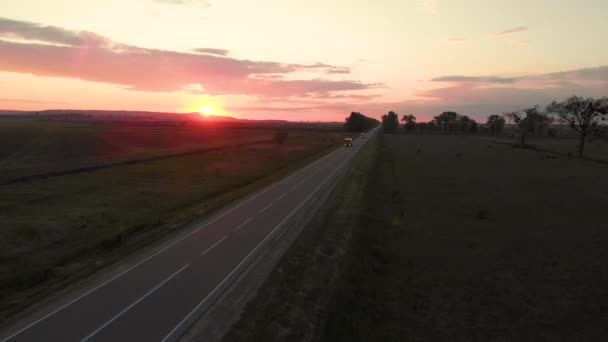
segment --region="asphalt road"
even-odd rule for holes
[[[367,138],[355,140],[353,148],[340,148],[289,176],[225,208],[193,229],[170,241],[149,255],[132,262],[127,268],[90,287],[70,296],[48,311],[24,321],[0,335],[0,341],[172,341],[177,340],[188,328],[213,302],[231,282],[273,235],[286,226],[290,217],[303,207],[319,189],[330,185],[335,178],[340,176],[356,153],[375,133],[370,131]]]

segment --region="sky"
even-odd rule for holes
[[[342,121],[353,110],[376,118],[392,109],[399,114],[414,114],[422,121],[449,109],[482,121],[487,115],[541,105],[573,95],[597,97],[608,96],[608,0],[319,0],[296,1],[274,0],[0,0],[0,109],[38,110],[49,109],[91,109],[187,112],[201,111],[250,119],[287,119],[297,121]]]

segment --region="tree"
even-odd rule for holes
[[[369,130],[375,127],[379,124],[378,120],[368,117],[360,113],[356,112],[352,112],[350,116],[345,119],[345,124],[344,126],[347,131],[352,132],[361,132]]]
[[[600,135],[602,131],[599,129],[597,121],[595,118],[608,113],[608,98],[605,97],[600,99],[584,98],[574,95],[562,102],[558,102],[554,101],[547,107],[547,111],[555,115],[569,124],[569,127],[579,134],[579,140],[577,148],[578,156],[582,158],[584,155],[584,150],[586,141],[590,140]]]
[[[435,116],[433,120],[437,126],[441,129],[442,132],[451,132],[453,131],[456,124],[457,117],[459,116],[456,112],[448,111],[449,112],[444,112],[441,114],[437,116]]]
[[[423,133],[429,128],[428,123],[424,122],[419,122],[421,123],[417,123],[416,126],[419,131]]]
[[[478,124],[475,120],[471,120],[470,123],[469,132],[472,133],[477,133],[478,131]]]
[[[501,134],[504,128],[505,123],[505,119],[502,117],[498,115],[491,115],[487,117],[487,122],[486,124],[489,130],[491,136],[493,136]]]
[[[401,119],[402,122],[404,122],[404,128],[406,131],[410,131],[416,128],[416,118],[415,116],[410,114],[411,115],[403,115],[403,117]]]
[[[540,130],[539,127],[548,125],[550,121],[550,117],[543,113],[538,110],[538,106],[533,106],[535,107],[525,109],[519,112],[504,113],[504,116],[509,118],[513,120],[519,129],[519,144],[521,147],[525,147],[525,142],[529,132],[532,131],[536,133]]]
[[[465,115],[466,116],[461,116],[457,118],[456,122],[456,126],[459,131],[466,132],[471,132],[471,129],[474,125],[476,131],[476,127],[477,123],[472,119]]]
[[[398,116],[395,112],[391,111],[389,113],[382,116],[382,122],[383,128],[385,133],[391,133],[396,131],[399,125]]]

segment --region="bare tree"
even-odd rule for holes
[[[608,98],[606,97],[600,99],[586,98],[579,97],[574,95],[562,102],[558,102],[554,101],[547,107],[547,111],[555,115],[562,120],[566,121],[570,125],[568,126],[579,134],[579,140],[577,148],[578,156],[582,158],[584,155],[585,142],[601,134],[601,130],[597,127],[598,123],[595,119],[596,116],[604,115],[608,113]]]
[[[503,114],[503,116],[507,117],[515,122],[519,129],[519,146],[526,147],[525,142],[529,132],[532,131],[536,132],[540,130],[537,128],[542,125],[546,125],[550,122],[550,118],[545,114],[538,110],[538,106],[533,106],[535,107],[525,109],[519,112],[512,112]]]

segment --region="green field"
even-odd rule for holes
[[[71,281],[88,274],[161,237],[178,230],[182,226],[308,162],[312,158],[340,145],[342,133],[290,132],[287,142],[281,146],[273,141],[274,131],[214,130],[167,128],[119,128],[97,127],[73,123],[12,121],[12,127],[1,125],[3,143],[0,158],[1,171],[5,174],[18,170],[27,170],[34,174],[51,170],[67,170],[91,162],[102,165],[110,160],[135,160],[133,164],[117,165],[93,171],[73,173],[0,185],[0,303],[0,318],[14,313]],[[180,155],[184,151],[200,150],[215,146],[221,150]],[[138,160],[142,156],[169,156],[162,159]]]
[[[340,186],[326,207],[332,210],[320,212],[275,269],[226,340],[321,341],[602,341],[608,334],[608,234],[604,209],[608,199],[608,166],[602,163],[486,142],[477,137],[430,135],[385,135],[379,138],[376,154],[368,154],[366,158],[373,158],[373,167],[353,170],[367,173],[366,185],[357,185],[367,193],[363,201],[356,195],[344,201],[345,185]],[[348,210],[356,221],[354,225],[341,225]]]

